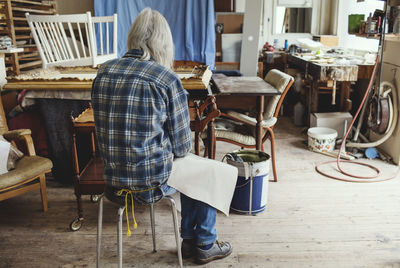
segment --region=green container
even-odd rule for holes
[[[350,16],[349,14],[348,25],[348,33],[351,34],[359,33],[360,25],[362,20],[363,21],[365,17],[365,15],[363,14],[351,14]]]

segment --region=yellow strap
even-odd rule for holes
[[[137,193],[149,191],[155,188],[150,188],[148,189],[142,190],[138,190],[122,189],[116,193],[118,194],[116,195],[121,196],[124,192],[125,194],[125,207],[127,226],[127,236],[130,237],[131,235],[130,227],[129,226],[128,207],[128,195],[132,196],[131,197],[131,202],[132,216],[134,223],[133,228],[136,229],[137,227],[137,223],[135,219],[134,210],[134,204],[133,197],[133,193]]]

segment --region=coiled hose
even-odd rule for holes
[[[353,125],[361,110],[370,92],[378,63],[378,58],[375,64],[373,70],[368,86],[361,103],[353,119],[348,128],[340,146],[339,152],[336,160],[328,161],[319,164],[314,168],[318,173],[327,177],[337,180],[349,182],[364,183],[380,182],[392,179],[396,177],[400,170],[399,167],[396,172],[388,177],[384,178],[378,178],[380,171],[378,168],[372,165],[360,162],[349,160],[341,160],[340,157],[342,150],[346,143],[347,138],[351,130]],[[393,104],[393,119],[389,129],[381,139],[375,142],[362,144],[363,143],[348,143],[347,146],[351,147],[366,148],[376,146],[384,142],[390,137],[394,130],[397,124],[398,114],[397,92],[396,91],[394,85],[388,82],[382,82],[380,86],[387,86],[392,88]],[[371,176],[361,176],[349,173],[343,170],[340,165],[342,162],[358,165],[364,166],[375,171],[376,174]],[[341,173],[352,178],[337,177],[333,175],[326,173],[319,168],[324,165],[330,164],[331,163],[336,163],[338,169]]]

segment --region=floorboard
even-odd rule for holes
[[[400,182],[398,178],[384,182],[359,184],[333,180],[320,175],[313,170],[318,163],[334,159],[326,156],[308,151],[304,143],[306,137],[302,129],[294,127],[287,118],[280,120],[276,128],[278,183],[269,182],[268,209],[256,216],[232,214],[228,217],[218,213],[217,226],[220,239],[230,241],[235,249],[230,257],[201,266],[196,265],[193,260],[184,260],[185,267],[336,267],[389,267],[400,268]],[[69,224],[76,216],[76,204],[72,186],[63,186],[49,178],[47,183],[49,208],[47,213],[42,213],[39,192],[34,192],[0,202],[0,268],[19,267],[60,267],[64,268],[95,267],[97,220],[97,204],[91,203],[88,195],[83,198],[85,220],[81,229],[76,232],[69,231]],[[148,206],[136,205],[135,210],[138,227],[130,238],[124,237],[124,267],[177,267],[177,261],[172,220],[168,204],[162,203],[156,205],[156,224],[158,252],[152,254],[152,242]],[[116,236],[116,206],[105,200],[103,231],[102,267],[117,267]],[[396,172],[397,167],[378,160],[361,160],[375,165],[381,169],[383,178]],[[217,159],[221,160],[224,154],[239,148],[230,144],[217,143]],[[361,167],[346,167],[359,174],[366,174],[370,172]],[[335,166],[327,166],[326,171],[335,172]],[[268,141],[265,145],[268,153]],[[124,233],[127,228],[124,221]]]

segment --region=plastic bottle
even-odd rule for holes
[[[286,39],[284,43],[284,50],[285,52],[288,48],[288,40]]]
[[[273,45],[275,49],[278,49],[278,44],[279,46],[278,39],[274,39]]]
[[[294,125],[297,126],[301,126],[305,125],[304,115],[305,113],[305,108],[304,104],[301,103],[301,100],[294,105]]]
[[[367,22],[366,33],[369,34],[367,33],[372,33],[372,13],[370,13],[368,19],[367,17]]]

